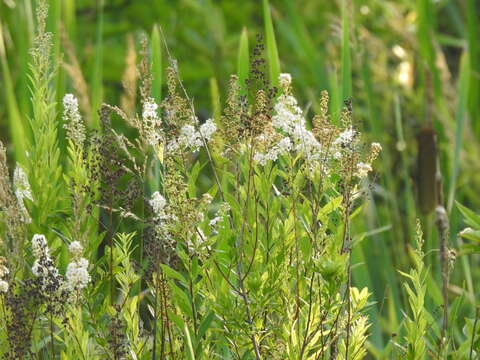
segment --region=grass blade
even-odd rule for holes
[[[0,22],[0,63],[2,71],[3,87],[4,87],[6,104],[8,111],[8,116],[9,128],[13,146],[15,149],[15,159],[21,162],[22,164],[25,159],[26,149],[26,140],[25,131],[15,95],[15,91],[7,59],[3,36],[2,25]]]
[[[103,0],[99,0],[97,7],[97,14],[98,14],[96,39],[94,64],[92,73],[91,102],[92,105],[91,122],[90,126],[95,129],[100,128],[99,119],[97,112],[103,100],[103,86],[102,82],[103,76],[103,6]]]
[[[280,73],[280,64],[275,36],[272,19],[268,0],[263,0],[263,7],[265,28],[266,44],[267,52],[267,56],[269,67],[270,79],[273,85],[277,86],[278,82],[278,77]]]
[[[159,29],[158,25],[154,25],[151,37],[151,61],[153,81],[152,82],[152,96],[155,100],[156,104],[161,102],[162,82],[162,46]]]
[[[249,70],[249,49],[248,36],[248,32],[246,27],[244,27],[241,34],[239,48],[238,52],[237,69],[237,75],[238,75],[241,92],[242,94],[246,94],[246,84],[245,82],[248,76]]]
[[[352,78],[351,61],[350,38],[350,21],[348,13],[347,0],[344,0],[342,10],[342,37],[341,60],[341,76],[340,99],[343,102],[352,95]]]
[[[460,167],[459,160],[460,151],[462,147],[463,133],[465,119],[467,111],[467,107],[469,92],[468,83],[470,76],[469,52],[464,52],[461,58],[460,73],[460,77],[458,85],[458,91],[459,95],[455,119],[456,124],[454,153],[452,161],[452,170],[449,189],[447,208],[449,212],[452,210],[453,204],[455,197],[456,184],[459,170]]]
[[[478,21],[478,1],[472,0],[468,0],[466,6],[467,30],[467,35],[471,73],[472,75],[469,80],[469,110],[471,121],[477,136],[477,138],[480,138],[480,104],[478,100],[480,92],[480,56],[479,35],[480,29]]]

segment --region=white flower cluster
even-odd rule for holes
[[[204,142],[210,141],[213,135],[217,131],[217,127],[215,123],[212,119],[208,119],[204,124],[200,125],[197,132],[195,125],[191,124],[187,124],[183,126],[180,130],[180,134],[178,138],[170,143],[169,145],[171,149],[176,149],[180,147],[192,149],[190,150],[194,151],[198,151],[200,147],[204,146]],[[193,122],[196,124],[198,123],[198,119],[195,118]]]
[[[152,194],[150,201],[149,199],[149,203],[153,210],[154,214],[154,218],[157,220],[162,220],[166,218],[165,208],[167,204],[167,202],[165,198],[157,191]]]
[[[67,131],[67,135],[76,145],[81,146],[84,142],[86,137],[85,132],[85,127],[82,120],[78,107],[78,101],[76,97],[72,94],[66,94],[63,98],[63,104],[64,108],[63,119],[65,122],[64,127]]]
[[[32,243],[32,252],[36,259],[32,267],[32,273],[41,280],[41,286],[43,290],[54,288],[58,288],[59,283],[61,282],[58,270],[55,266],[53,261],[50,256],[47,241],[44,235],[40,234],[35,234],[32,238],[31,245]]]
[[[279,76],[279,84],[281,88],[286,89],[291,86],[292,79],[291,75],[288,73],[281,73]]]
[[[357,163],[357,170],[355,175],[359,177],[359,178],[363,178],[367,177],[369,172],[372,171],[372,168],[370,164],[362,162],[358,162],[360,163]]]
[[[66,284],[67,288],[71,291],[77,291],[86,287],[91,279],[88,270],[89,263],[88,260],[82,257],[83,249],[82,245],[77,241],[73,241],[69,247],[69,251],[72,256],[73,261],[68,264],[66,274],[67,283]]]
[[[212,218],[209,222],[209,226],[212,227],[214,233],[216,233],[219,228],[219,223],[221,223],[224,219],[224,218],[229,216],[230,206],[227,202],[223,202],[216,213],[214,218]]]
[[[270,160],[275,161],[280,154],[293,150],[304,154],[307,160],[314,161],[321,158],[321,145],[316,139],[312,132],[307,129],[305,119],[302,111],[298,105],[296,100],[292,95],[282,94],[279,97],[274,107],[275,114],[272,118],[272,126],[285,136],[282,139],[265,153],[257,153],[254,157],[256,161],[263,165]],[[291,82],[291,78],[286,74],[282,74],[280,80],[286,87]]]
[[[67,268],[65,278],[60,275],[58,270],[55,266],[50,254],[46,238],[41,234],[35,234],[32,239],[32,252],[36,259],[32,267],[32,272],[40,281],[42,290],[49,293],[53,291],[70,293],[72,301],[75,298],[77,291],[86,287],[91,280],[88,270],[89,263],[88,260],[82,257],[83,248],[79,241],[74,241],[69,245],[69,249],[72,259]]]
[[[355,150],[355,145],[357,144],[358,136],[359,135],[358,131],[353,128],[353,126],[349,126],[349,127],[343,130],[333,142],[332,145],[333,158],[338,160],[345,156],[347,152],[350,153]]]
[[[259,152],[255,153],[254,157],[254,161],[258,162],[261,165],[265,165],[269,161],[273,161],[277,160],[278,156],[284,154],[288,153],[292,147],[292,143],[290,137],[287,136],[283,138],[266,152],[264,153]]]
[[[146,136],[147,141],[150,145],[155,146],[160,142],[161,136],[160,130],[161,120],[158,114],[158,106],[155,102],[153,98],[149,98],[148,100],[143,103],[142,115],[144,132],[144,136]]]
[[[79,241],[73,241],[69,246],[69,248],[68,248],[71,255],[75,258],[77,258],[81,256],[83,252],[83,247]]]
[[[31,191],[30,185],[26,174],[22,167],[18,163],[14,171],[13,181],[15,193],[19,206],[22,212],[22,221],[26,223],[30,223],[31,219],[26,208],[24,202],[25,197],[33,202],[33,197]]]
[[[334,140],[333,145],[342,146],[347,146],[353,142],[358,133],[352,126],[350,126],[341,133],[340,133],[338,137]]]
[[[373,142],[371,145],[371,147],[372,151],[376,153],[380,153],[382,151],[382,147],[380,143],[376,142]]]
[[[3,264],[4,259],[2,258],[0,258],[0,293],[7,293],[9,288],[9,285],[5,278],[9,273],[9,269]]]

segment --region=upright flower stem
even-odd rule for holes
[[[53,320],[53,314],[50,314],[50,331],[51,343],[51,347],[52,359],[55,359],[55,354],[54,341],[54,337]]]

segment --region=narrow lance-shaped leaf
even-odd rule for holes
[[[152,96],[157,104],[161,102],[162,78],[162,53],[160,33],[158,25],[155,25],[153,28],[151,38],[151,57],[152,75],[153,79],[152,84]]]
[[[351,61],[350,38],[350,19],[348,13],[347,0],[344,0],[342,10],[342,37],[341,60],[341,76],[340,99],[343,102],[348,98],[352,96],[352,78]]]
[[[244,94],[246,93],[246,84],[245,82],[248,76],[249,70],[249,54],[248,33],[247,28],[244,27],[241,34],[239,48],[238,52],[237,71],[240,87],[241,93]]]
[[[264,21],[265,25],[266,46],[269,70],[270,75],[270,79],[273,85],[277,85],[280,72],[280,64],[275,36],[271,14],[268,0],[263,0]]]

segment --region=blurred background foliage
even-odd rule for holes
[[[421,217],[427,238],[428,264],[431,270],[429,282],[429,307],[432,312],[441,311],[440,272],[434,206],[439,201],[444,203],[450,218],[450,242],[459,255],[449,290],[452,295],[460,295],[463,305],[458,307],[458,319],[475,315],[475,279],[480,279],[478,255],[466,256],[469,251],[457,236],[464,224],[454,201],[476,210],[480,208],[480,166],[479,155],[480,125],[480,42],[479,5],[477,0],[353,0],[349,1],[283,0],[260,1],[204,0],[50,0],[49,30],[53,33],[56,56],[64,61],[56,80],[58,99],[66,92],[75,92],[84,104],[83,109],[91,127],[98,127],[97,108],[103,102],[128,105],[133,95],[125,93],[122,81],[135,81],[136,75],[132,65],[139,62],[142,38],[151,38],[155,23],[160,26],[172,57],[177,59],[181,75],[202,119],[217,115],[230,74],[236,73],[242,30],[247,35],[251,50],[257,33],[265,35],[265,14],[271,14],[282,72],[292,73],[297,98],[306,110],[318,109],[320,92],[327,88],[331,97],[331,114],[335,119],[345,98],[352,96],[355,119],[371,141],[380,141],[384,149],[376,177],[369,188],[371,201],[356,220],[356,240],[361,244],[354,253],[354,281],[358,287],[369,286],[377,305],[372,307],[372,352],[382,348],[402,320],[405,302],[399,290],[402,280],[396,269],[406,269],[410,262],[410,245],[415,232],[415,217]],[[21,162],[25,155],[25,139],[29,137],[28,51],[33,37],[35,1],[30,0],[0,0],[0,47],[1,75],[0,98],[0,139],[8,144],[12,157]],[[166,52],[158,31],[152,43],[166,63]],[[441,190],[434,190],[441,174]],[[460,332],[462,320],[451,331]],[[157,96],[162,92],[157,84]]]

